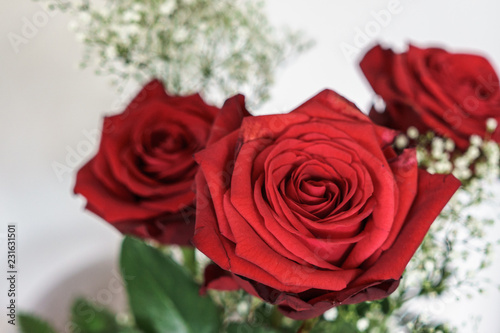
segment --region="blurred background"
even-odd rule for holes
[[[46,11],[37,3],[27,0],[0,2],[0,196],[1,278],[0,295],[1,313],[0,332],[8,332],[4,311],[6,304],[5,233],[7,224],[18,224],[18,310],[31,311],[52,321],[64,333],[70,305],[74,297],[82,295],[118,310],[124,308],[126,302],[117,283],[119,276],[116,265],[121,237],[111,226],[84,210],[84,199],[72,195],[75,171],[96,152],[98,139],[95,135],[100,128],[103,115],[119,111],[133,96],[139,87],[131,82],[125,82],[123,91],[118,92],[108,78],[95,75],[92,69],[78,69],[83,47],[68,28],[70,17],[58,12],[46,13],[47,21],[42,21],[21,41],[12,43],[12,33],[22,36],[27,22],[33,22]],[[278,70],[270,101],[253,111],[257,113],[286,112],[325,88],[334,89],[367,111],[374,95],[357,67],[363,52],[377,41],[402,50],[409,41],[420,46],[442,45],[453,51],[479,52],[488,57],[498,71],[500,64],[500,45],[498,41],[500,2],[491,1],[441,0],[400,1],[396,0],[332,1],[323,0],[289,1],[268,0],[266,10],[273,25],[302,30],[316,42],[311,49],[287,62]],[[429,307],[430,313],[450,320],[461,328],[458,332],[500,333],[500,291],[492,285],[485,293],[470,300],[464,295],[451,295],[438,304]],[[498,249],[494,264],[482,274],[500,283],[500,255]],[[490,234],[500,236],[500,223]],[[380,17],[381,10],[389,12],[390,16]]]

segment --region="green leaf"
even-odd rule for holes
[[[360,318],[365,317],[366,313],[371,310],[371,304],[367,302],[362,302],[364,303],[355,304],[355,309]]]
[[[114,315],[106,309],[96,306],[84,299],[77,299],[74,303],[72,309],[72,315],[73,331],[83,333],[116,333],[120,332],[120,327],[116,321]]]
[[[233,323],[227,326],[226,333],[280,333],[281,331],[269,328],[265,326],[259,325],[252,325],[248,323]]]
[[[34,316],[27,314],[18,314],[18,320],[21,333],[56,333],[56,331],[46,322]]]
[[[359,332],[353,323],[350,323],[336,320],[332,322],[322,320],[317,324],[313,328],[309,333],[355,333]]]
[[[137,329],[130,327],[123,327],[117,332],[120,333],[143,333],[143,332]]]
[[[235,333],[296,333],[302,322],[289,319],[288,320],[279,312],[278,307],[266,303],[262,303],[254,309],[250,320],[246,322],[233,322],[229,324],[224,332]]]
[[[382,312],[386,315],[389,315],[391,313],[392,309],[392,307],[389,298],[386,298],[381,301],[380,300],[381,308]]]
[[[173,260],[154,248],[137,239],[130,237],[126,237],[123,242],[120,263],[129,297],[129,303],[138,327],[147,333],[162,333],[166,332],[185,333],[210,333],[219,332],[220,322],[220,315],[218,309],[210,298],[199,296],[199,287],[185,270]]]

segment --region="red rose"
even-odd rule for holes
[[[88,198],[86,208],[103,218],[125,234],[133,234],[140,237],[155,239],[160,242],[187,245],[193,234],[194,222],[193,206],[195,197],[193,183],[198,168],[192,155],[204,147],[208,139],[213,121],[218,109],[207,105],[198,94],[184,97],[176,97],[167,95],[161,82],[154,80],[145,86],[123,113],[105,118],[99,150],[95,157],[79,170],[74,191]]]
[[[414,126],[422,133],[430,130],[454,140],[458,148],[465,149],[469,146],[469,137],[474,134],[484,137],[486,133],[486,123],[489,117],[500,121],[500,88],[498,76],[488,61],[481,56],[466,54],[452,54],[437,48],[421,49],[411,45],[406,53],[396,54],[391,50],[376,46],[365,55],[360,64],[362,71],[375,91],[386,103],[385,112],[379,113],[373,109],[370,113],[370,118],[378,124],[401,130]],[[492,139],[500,143],[500,130],[495,130]]]
[[[230,99],[221,110],[220,117],[225,117],[226,121],[214,121],[219,126],[230,125],[214,134],[206,148],[194,156],[201,167],[196,177],[197,195],[197,214],[194,241],[195,246],[226,271],[230,272],[240,287],[270,303],[277,304],[285,315],[295,319],[304,319],[317,316],[333,306],[383,298],[394,291],[408,262],[418,247],[431,224],[460,184],[453,176],[433,175],[418,169],[415,150],[407,149],[399,157],[390,146],[397,132],[374,124],[351,103],[332,91],[325,90],[289,114],[247,117],[233,110],[243,108],[241,97]],[[215,272],[211,265],[204,287],[222,289],[234,289],[234,285],[228,282],[228,272]],[[227,282],[217,284],[219,276]]]

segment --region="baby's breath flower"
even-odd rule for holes
[[[453,166],[451,162],[445,159],[446,160],[442,160],[435,163],[435,168],[436,172],[442,174],[446,174],[451,172],[453,168]]]
[[[419,132],[417,128],[413,126],[410,126],[407,130],[407,134],[410,139],[417,139],[419,136]]]
[[[426,150],[419,147],[417,147],[417,160],[419,164],[425,164],[428,155]]]
[[[373,106],[376,111],[380,112],[384,111],[386,106],[385,102],[381,97],[377,95],[374,99],[374,103]]]
[[[254,1],[248,0],[233,1],[229,0],[212,1],[202,0],[171,0],[149,1],[126,0],[115,2],[107,0],[102,3],[85,0],[76,0],[65,4],[55,4],[57,8],[71,13],[77,23],[72,25],[79,40],[85,43],[85,53],[81,66],[98,66],[96,72],[126,81],[131,79],[143,83],[154,77],[161,79],[170,93],[177,94],[202,93],[213,103],[219,103],[237,91],[246,95],[249,107],[260,105],[268,99],[275,70],[282,61],[308,48],[312,44],[297,32],[279,31],[270,24],[263,7],[263,0]],[[44,3],[53,0],[39,0]]]
[[[127,11],[125,11],[123,15],[123,21],[126,22],[135,22],[139,21],[141,17],[140,14],[135,11],[131,10]]]
[[[469,179],[472,175],[472,171],[470,169],[466,168],[455,168],[452,173],[454,176],[460,180],[465,180]]]
[[[409,143],[409,141],[405,134],[399,134],[396,138],[395,142],[395,146],[399,149],[403,149],[407,147]]]
[[[174,0],[167,0],[162,3],[159,8],[160,12],[161,13],[165,15],[170,15],[174,10],[176,6],[176,4]]]
[[[445,145],[445,150],[449,152],[453,152],[455,149],[455,144],[453,140],[448,138],[447,140],[446,138]]]
[[[469,168],[469,162],[467,158],[463,157],[459,157],[454,160],[455,168],[460,169],[465,169]]]
[[[485,177],[488,173],[488,167],[486,163],[477,163],[475,166],[475,172],[477,176],[481,177]]]
[[[479,146],[481,145],[483,140],[482,139],[480,136],[476,135],[472,135],[470,138],[470,141],[471,145],[475,146]]]
[[[240,315],[244,315],[248,313],[249,307],[249,306],[248,302],[244,301],[239,303],[238,303],[237,307],[237,311]]]
[[[324,319],[328,321],[334,321],[338,316],[338,309],[335,307],[331,309],[326,311],[323,315]]]
[[[486,123],[487,129],[488,132],[493,133],[496,129],[498,125],[498,124],[497,120],[493,118],[489,118]]]
[[[439,137],[434,137],[432,140],[431,149],[432,157],[438,160],[442,159],[444,156],[445,145],[443,139]]]
[[[369,320],[366,318],[362,318],[357,321],[356,326],[359,331],[366,331],[369,327]]]
[[[454,143],[448,139],[441,139],[431,132],[418,136],[417,143],[417,158],[420,166],[430,173],[451,173],[461,181],[463,185],[450,201],[432,226],[420,249],[411,260],[401,283],[404,287],[400,288],[399,295],[407,295],[411,297],[412,293],[419,293],[423,295],[438,297],[445,291],[458,288],[461,280],[473,281],[472,275],[488,266],[490,260],[490,244],[484,240],[487,228],[492,223],[486,218],[481,216],[481,209],[476,209],[487,197],[485,186],[489,180],[498,180],[500,173],[500,146],[496,142],[476,136],[470,138],[471,145],[465,152],[456,150]],[[471,270],[470,265],[460,265],[465,261],[470,262],[471,257],[477,258],[475,266]],[[418,313],[420,319],[425,322],[425,317]],[[450,328],[445,328],[443,332],[450,333]],[[434,287],[439,285],[447,287],[440,288]],[[436,328],[430,325],[431,331]],[[404,324],[410,326],[412,322]]]
[[[479,146],[471,145],[467,151],[466,152],[465,156],[471,161],[473,161],[479,157],[481,153],[478,147]]]

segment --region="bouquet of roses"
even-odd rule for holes
[[[487,61],[480,56],[451,54],[439,49],[421,49],[411,46],[409,52],[399,55],[377,46],[366,55],[361,66],[370,83],[385,102],[383,113],[374,106],[368,118],[352,103],[331,90],[324,90],[288,114],[253,116],[246,109],[244,96],[237,95],[228,99],[220,109],[209,105],[197,94],[182,97],[169,95],[159,80],[148,82],[122,113],[104,119],[100,148],[95,157],[79,170],[74,191],[87,197],[87,208],[127,235],[123,242],[120,265],[129,298],[131,314],[118,320],[107,311],[83,300],[76,303],[73,313],[74,332],[348,332],[350,320],[331,311],[337,307],[356,306],[358,316],[366,303],[364,314],[401,307],[381,302],[398,288],[408,263],[423,241],[431,225],[461,184],[458,178],[467,186],[492,170],[498,170],[498,142],[500,138],[496,125],[500,118],[500,94],[498,77]],[[85,308],[95,313],[91,321],[80,316]],[[23,326],[35,325],[36,319],[23,317]]]
[[[74,192],[87,198],[86,208],[125,234],[119,264],[129,300],[130,313],[115,315],[100,305],[82,299],[75,301],[68,332],[138,332],[149,333],[172,332],[391,332],[398,328],[406,332],[451,332],[447,324],[426,319],[406,308],[411,299],[437,297],[451,287],[451,278],[463,274],[454,260],[461,243],[483,238],[484,228],[494,220],[477,217],[466,209],[488,199],[485,183],[499,178],[500,143],[500,83],[491,63],[479,55],[450,53],[440,48],[423,49],[413,46],[400,55],[376,45],[361,59],[361,69],[378,97],[367,116],[352,103],[332,90],[322,91],[289,113],[253,116],[242,93],[227,99],[221,108],[206,103],[233,90],[231,83],[241,84],[253,70],[254,80],[262,84],[253,97],[266,100],[270,73],[285,47],[271,39],[248,38],[237,52],[199,62],[199,54],[210,55],[212,46],[230,50],[233,44],[241,44],[231,29],[195,27],[197,37],[179,43],[180,27],[192,27],[191,23],[175,24],[166,18],[185,17],[203,3],[204,14],[198,20],[221,22],[216,4],[197,1],[177,7],[116,6],[108,15],[94,10],[84,1],[82,12],[93,19],[87,38],[89,55],[96,46],[108,72],[122,75],[125,79],[170,73],[166,80],[155,79],[145,85],[121,113],[104,118],[99,150],[77,173]],[[106,15],[132,21],[137,30],[124,37],[102,28],[111,21]],[[20,317],[22,332],[55,332],[48,324],[27,314]],[[244,19],[236,24],[253,33],[259,27]],[[114,42],[119,53],[115,60],[106,62]],[[199,51],[197,40],[209,40],[208,50]],[[238,6],[226,20],[244,17]],[[218,75],[217,63],[228,63],[228,71]],[[492,244],[482,242],[478,252],[489,252]],[[156,54],[147,48],[159,44],[162,54]],[[247,13],[263,19],[257,10],[251,6]],[[153,42],[144,44],[140,33],[146,33]],[[211,82],[219,82],[219,91],[212,92]],[[183,87],[183,74],[193,86]],[[484,258],[476,269],[484,268],[489,262]],[[195,86],[202,94],[190,94]],[[267,49],[279,50],[268,55]]]

